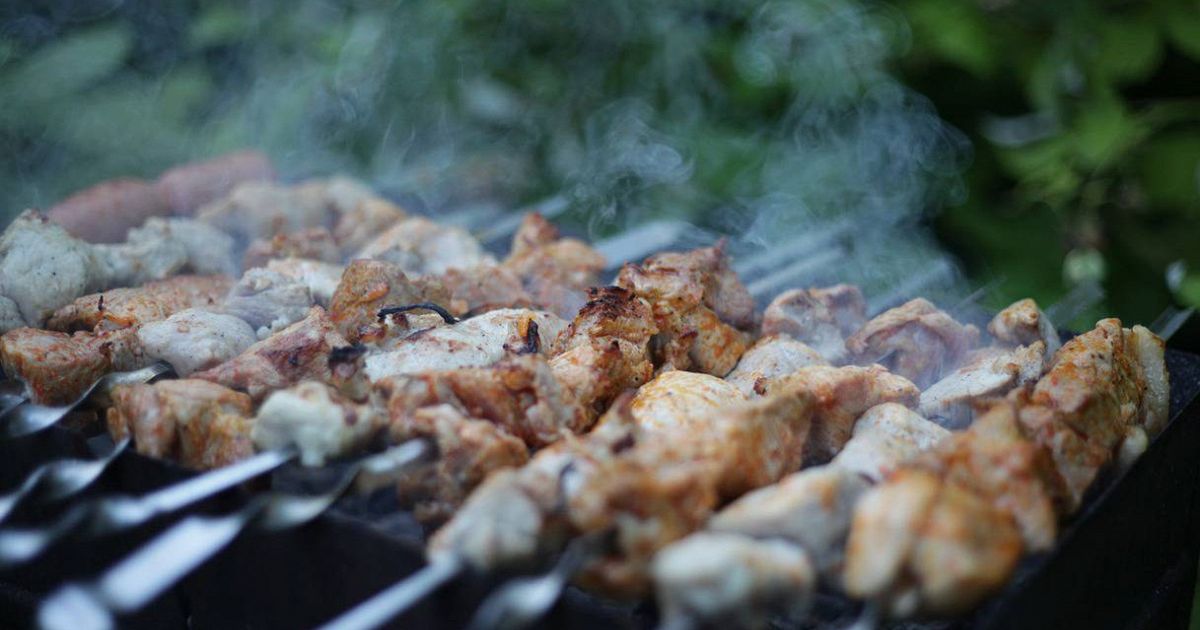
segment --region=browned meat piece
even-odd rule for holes
[[[742,355],[735,368],[726,378],[748,396],[753,395],[760,384],[770,379],[787,375],[803,367],[827,364],[826,360],[809,346],[786,335],[773,335],[762,337]]]
[[[845,586],[849,595],[882,603],[886,615],[904,617],[920,612],[936,615],[954,615],[968,610],[1006,583],[1023,551],[1019,532],[1008,514],[957,483],[920,470],[904,470],[867,493],[856,505],[847,550]]]
[[[66,332],[100,330],[112,330],[137,326],[141,324],[164,319],[177,312],[191,308],[213,308],[220,304],[233,283],[228,276],[190,276],[186,275],[148,283],[140,287],[114,289],[81,297],[56,311],[46,323],[48,329]]]
[[[255,401],[260,401],[272,391],[307,380],[333,382],[329,356],[332,349],[347,346],[347,342],[338,332],[330,319],[321,307],[312,307],[307,317],[263,340],[256,343],[234,358],[213,368],[193,374],[193,378],[211,381],[239,391],[247,392]]]
[[[250,243],[243,258],[243,269],[266,266],[270,260],[294,257],[333,263],[340,262],[341,254],[330,231],[322,226],[294,232],[277,234],[271,237],[257,239]]]
[[[435,280],[424,278],[410,278],[396,265],[384,261],[356,260],[348,265],[340,283],[331,300],[330,317],[341,332],[350,342],[381,340],[387,328],[379,322],[378,313],[380,308],[430,302],[440,304],[447,304],[450,298],[444,288]]]
[[[108,429],[116,440],[132,435],[138,452],[154,457],[175,459],[189,468],[208,469],[227,465],[253,455],[254,448],[250,438],[253,410],[250,398],[246,395],[207,381],[185,379],[160,381],[156,383],[120,386],[113,391],[113,404],[107,413]]]
[[[349,256],[358,251],[373,239],[406,217],[406,213],[399,207],[383,199],[374,198],[362,201],[351,210],[341,213],[333,229],[333,234],[344,256]]]
[[[118,243],[124,241],[129,229],[139,226],[150,217],[170,214],[170,207],[156,186],[149,182],[137,179],[117,179],[106,181],[76,193],[47,210],[46,215],[50,220],[61,225],[74,236],[93,243]]]
[[[807,441],[806,462],[825,462],[837,454],[851,437],[856,420],[870,408],[889,402],[902,404],[910,408],[915,407],[920,393],[914,384],[903,377],[889,372],[879,365],[869,367],[851,366],[840,367],[812,366],[802,368],[786,376],[767,381],[763,389],[767,395],[789,391],[803,392],[813,400],[813,419],[811,431]]]
[[[1055,327],[1033,299],[1026,298],[1018,301],[999,312],[988,324],[988,332],[999,341],[1011,345],[1021,345],[1028,346],[1039,341],[1043,342],[1047,359],[1055,354],[1061,345],[1061,340]]]
[[[33,402],[52,405],[64,404],[75,399],[93,382],[101,376],[113,371],[124,371],[144,367],[146,362],[139,347],[136,328],[96,333],[79,332],[72,335],[29,328],[20,328],[0,335],[0,364],[7,376],[21,380],[27,385]]]
[[[681,253],[665,253],[650,257],[641,265],[626,264],[618,274],[617,285],[630,291],[650,304],[659,335],[655,342],[655,362],[665,368],[693,370],[723,376],[732,369],[748,345],[748,337],[741,331],[754,326],[753,300],[730,268],[722,247],[718,246]]]
[[[843,363],[847,357],[845,338],[859,330],[865,322],[866,303],[860,290],[856,286],[841,284],[825,288],[793,289],[780,294],[764,310],[762,329],[764,335],[783,334],[808,344],[830,363]]]
[[[437,277],[450,295],[447,307],[453,314],[460,316],[501,308],[531,308],[535,304],[533,299],[523,286],[521,280],[513,271],[503,266],[482,265],[465,269],[452,268]],[[562,317],[572,317],[576,311],[572,312]]]
[[[415,438],[428,439],[433,443],[438,455],[432,464],[402,478],[397,488],[401,501],[415,505],[414,514],[425,525],[437,525],[450,518],[472,490],[495,470],[522,466],[529,458],[526,444],[491,421],[469,418],[452,405],[436,405],[411,412],[404,423],[392,425],[391,441],[396,443]]]
[[[517,274],[534,303],[565,318],[573,316],[586,301],[586,289],[599,284],[599,274],[605,267],[604,257],[583,241],[560,237],[557,229],[538,213],[528,213],[525,217],[513,240],[511,253],[501,266]]]
[[[653,374],[648,345],[656,331],[648,306],[629,291],[614,286],[589,289],[589,301],[580,311],[556,344],[550,362],[555,377],[594,418],[617,396],[625,390],[636,388],[650,380]]]
[[[487,368],[465,368],[386,378],[377,385],[388,400],[389,415],[395,432],[404,432],[413,413],[425,407],[448,403],[468,417],[486,420],[500,426],[532,447],[541,447],[559,440],[565,432],[577,433],[587,428],[589,419],[571,395],[555,378],[550,366],[540,357],[531,355],[507,359]]]
[[[922,389],[937,381],[943,374],[956,368],[967,352],[975,346],[979,338],[979,331],[974,326],[961,324],[926,300],[919,298],[887,311],[874,318],[846,341],[846,346],[860,363],[880,363],[894,372],[911,380]]]
[[[254,151],[241,151],[220,156],[206,161],[190,163],[170,169],[161,175],[156,185],[174,213],[178,215],[192,215],[202,206],[213,201],[226,194],[238,185],[246,182],[272,180],[275,176],[274,169],[269,159],[261,153]]]

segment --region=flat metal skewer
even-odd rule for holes
[[[30,474],[18,488],[0,497],[0,523],[4,522],[17,506],[36,491],[44,502],[54,501],[69,497],[85,489],[101,476],[117,457],[126,450],[130,443],[129,438],[116,443],[111,451],[101,458],[89,460],[71,459],[54,460],[41,465]]]

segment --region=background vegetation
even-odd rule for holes
[[[417,204],[437,209],[484,201],[515,205],[565,191],[575,203],[574,219],[599,235],[650,214],[682,216],[704,226],[768,240],[781,224],[811,228],[846,214],[902,229],[900,241],[878,241],[890,251],[914,244],[915,260],[927,255],[927,227],[965,264],[971,286],[985,286],[991,307],[1028,294],[1050,303],[1079,282],[1103,282],[1107,299],[1094,310],[1148,323],[1169,303],[1200,305],[1200,11],[1195,0],[1034,2],[1025,0],[900,0],[894,4],[829,0],[754,3],[731,0],[653,3],[614,0],[501,2],[108,2],[7,3],[0,13],[0,210],[8,217],[28,205],[48,205],[71,191],[115,175],[154,175],[175,162],[249,145],[264,148],[291,177],[342,170],[358,174]]]

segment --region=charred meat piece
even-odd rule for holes
[[[802,368],[788,375],[767,382],[763,388],[767,395],[788,391],[802,391],[812,399],[814,420],[807,442],[806,461],[819,463],[827,461],[839,452],[851,437],[856,421],[868,409],[887,402],[898,403],[910,408],[915,407],[920,392],[912,382],[875,364],[869,367],[851,366],[838,367],[814,366]]]
[[[330,366],[329,355],[333,349],[348,346],[346,340],[338,333],[331,320],[320,307],[312,307],[305,318],[277,333],[251,346],[239,355],[215,367],[194,374],[193,378],[211,381],[247,393],[256,401],[262,400],[273,390],[290,386],[305,380],[331,382],[334,376]]]
[[[446,304],[449,296],[439,282],[423,278],[410,279],[398,265],[382,261],[356,260],[348,265],[331,300],[330,316],[341,332],[350,342],[373,341],[381,339],[387,330],[377,316],[383,307],[424,303]]]
[[[762,337],[742,355],[735,368],[726,378],[748,396],[753,395],[767,380],[787,375],[804,367],[827,364],[825,358],[811,347],[786,335],[772,335]]]
[[[604,257],[589,245],[577,239],[561,238],[557,229],[538,213],[528,213],[525,217],[513,240],[511,252],[501,267],[513,272],[520,279],[532,302],[565,318],[573,316],[587,301],[587,289],[599,283],[599,275],[605,266]]]
[[[74,400],[98,378],[110,372],[138,369],[149,363],[142,353],[136,330],[128,329],[95,333],[78,332],[70,335],[64,333],[19,327],[0,336],[0,362],[5,374],[18,379],[27,384],[32,402],[50,405],[64,404]]]
[[[307,466],[319,466],[332,459],[350,454],[367,446],[381,432],[386,417],[369,404],[360,404],[345,397],[323,382],[305,381],[293,386],[273,391],[260,406],[253,422],[252,438],[255,445],[262,450],[297,448],[302,463]]]
[[[752,298],[731,269],[720,245],[681,253],[664,253],[650,257],[641,265],[626,264],[619,273],[616,284],[643,299],[650,305],[658,334],[654,346],[657,363],[665,368],[688,369],[723,376],[731,371],[749,343],[743,331],[755,325],[755,317]]]
[[[63,332],[112,330],[132,327],[166,318],[179,311],[191,308],[217,308],[234,282],[227,276],[198,276],[184,275],[165,280],[150,282],[140,287],[114,289],[81,297],[72,303],[57,310],[47,321],[46,328]]]
[[[294,232],[277,234],[269,238],[259,238],[250,243],[243,257],[242,268],[247,269],[266,266],[271,260],[289,258],[300,258],[332,263],[340,263],[342,257],[331,232],[322,226]]]
[[[174,314],[166,319],[141,325],[136,334],[147,359],[167,361],[179,377],[186,377],[197,371],[213,367],[235,357],[256,342],[255,333],[246,322],[232,315],[197,309],[187,309]]]
[[[780,294],[766,307],[763,317],[762,329],[763,335],[786,335],[809,345],[828,362],[836,364],[845,362],[847,358],[845,339],[861,328],[865,322],[866,303],[860,290],[852,285],[840,284],[825,288],[793,289]]]
[[[1043,343],[1047,360],[1055,354],[1061,345],[1059,334],[1048,318],[1033,299],[1027,298],[1015,302],[998,313],[988,324],[988,331],[996,339],[1004,344],[1029,346],[1039,341]]]
[[[254,448],[250,438],[253,412],[251,399],[246,395],[207,381],[184,379],[162,381],[151,384],[122,385],[113,391],[113,406],[107,412],[108,430],[116,440],[131,435],[139,453],[155,457],[173,459],[190,468],[209,469],[227,465],[253,455]]]
[[[118,243],[124,241],[129,230],[138,226],[151,217],[171,214],[170,205],[153,183],[137,179],[116,179],[106,181],[76,193],[48,209],[45,214],[52,221],[62,226],[75,237],[93,243]]]
[[[451,325],[440,325],[416,331],[404,337],[387,341],[380,350],[367,354],[365,366],[366,375],[373,382],[392,376],[467,367],[481,367],[493,364],[506,356],[517,354],[539,354],[550,348],[560,332],[568,325],[552,313],[519,309],[503,309],[485,313]]]
[[[422,217],[408,217],[398,222],[368,243],[353,257],[359,259],[373,259],[393,263],[408,275],[442,274],[452,268],[464,269],[482,265],[495,265],[494,259],[484,251],[478,241],[462,228],[440,225]]]
[[[961,324],[926,300],[919,298],[887,311],[871,320],[846,341],[846,346],[859,363],[881,363],[890,370],[913,381],[918,387],[925,388],[935,382],[945,373],[956,368],[967,353],[978,342],[979,332],[974,326]]]
[[[1012,389],[1033,383],[1041,376],[1045,363],[1045,346],[1040,340],[1031,345],[1006,348],[993,346],[973,351],[961,366],[924,390],[921,395],[919,408],[922,414],[950,428],[962,428],[971,422],[974,403],[985,398],[1002,396]]]

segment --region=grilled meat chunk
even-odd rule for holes
[[[305,466],[319,466],[332,459],[350,454],[363,448],[380,433],[386,419],[371,404],[359,404],[343,396],[330,386],[318,381],[304,381],[289,388],[273,391],[261,405],[253,421],[252,440],[261,451],[296,447]]]
[[[1046,357],[1052,357],[1061,345],[1061,340],[1055,327],[1033,299],[1027,298],[1015,302],[998,313],[988,324],[988,332],[1000,342],[1011,345],[1029,346],[1039,341],[1043,343]]]
[[[767,394],[792,390],[802,391],[812,398],[814,419],[806,445],[806,462],[825,462],[837,454],[851,437],[855,423],[862,414],[872,407],[889,402],[899,403],[907,407],[915,407],[920,391],[908,380],[876,365],[871,367],[849,366],[840,367],[814,366],[802,368],[788,375],[766,382],[763,388]]]
[[[680,253],[664,253],[650,257],[641,265],[626,264],[620,271],[616,283],[649,303],[658,333],[654,346],[657,363],[665,368],[688,369],[723,376],[732,369],[748,345],[746,336],[742,331],[753,326],[755,322],[752,298],[731,269],[721,246]]]
[[[952,433],[908,408],[896,403],[884,403],[867,410],[855,423],[852,437],[832,461],[833,465],[852,471],[875,483],[882,481],[907,461],[943,442]]]
[[[510,254],[501,267],[510,270],[520,279],[532,302],[565,318],[573,316],[587,301],[587,289],[599,283],[599,275],[606,263],[603,256],[589,245],[577,239],[561,238],[557,229],[538,213],[527,213],[514,237]]]
[[[98,265],[92,246],[69,235],[65,230],[34,211],[26,211],[17,217],[5,230],[0,239],[0,295],[11,301],[19,312],[23,325],[39,327],[59,308],[81,295],[105,286],[108,282]],[[10,308],[9,321],[13,323]]]
[[[860,363],[879,362],[890,370],[913,381],[918,387],[925,388],[937,381],[943,374],[956,368],[967,352],[978,343],[979,333],[974,326],[961,324],[926,300],[918,298],[883,313],[871,320],[846,341],[846,346]]]
[[[200,275],[222,274],[236,277],[237,269],[234,239],[227,234],[205,223],[193,219],[156,217],[148,220],[141,226],[130,230],[126,242],[113,248],[113,252],[124,252],[123,265],[131,268],[129,285],[141,284],[146,279],[154,279],[175,273],[188,273]],[[137,252],[163,248],[183,255],[183,267],[177,270],[169,270],[165,267],[155,270],[143,260],[146,256]],[[115,285],[121,286],[127,283],[122,282]]]
[[[179,377],[186,377],[197,371],[213,367],[235,357],[256,342],[255,333],[246,322],[234,316],[200,309],[187,309],[174,314],[166,319],[142,325],[136,332],[146,358],[167,361]]]
[[[406,214],[401,208],[381,198],[372,196],[360,198],[352,202],[353,194],[338,203],[339,217],[333,229],[333,235],[341,250],[343,257],[347,257],[358,251],[374,238],[404,218]],[[331,185],[331,189],[345,187]]]
[[[226,276],[200,276],[184,275],[164,280],[150,282],[140,287],[114,289],[81,297],[56,311],[46,323],[47,329],[65,332],[113,330],[132,327],[164,319],[182,310],[193,308],[217,308],[232,285],[232,280]]]
[[[250,438],[253,410],[250,398],[246,395],[207,381],[184,379],[159,381],[153,384],[122,385],[114,389],[112,407],[106,412],[109,433],[116,439],[132,436],[138,452],[154,457],[174,459],[190,468],[209,469],[227,465],[253,455],[254,449]]]
[[[431,440],[438,454],[435,462],[401,478],[397,490],[403,502],[414,504],[414,514],[423,524],[440,524],[453,515],[470,491],[494,471],[523,465],[529,458],[526,444],[499,425],[487,420],[467,417],[457,406],[442,404],[422,408],[407,414],[405,421],[391,423],[390,440],[395,443],[417,438]]]
[[[992,346],[972,352],[960,367],[926,389],[921,393],[919,409],[924,416],[937,421],[947,427],[956,429],[965,427],[971,421],[974,402],[989,397],[1001,396],[1011,390],[1034,382],[1041,376],[1046,355],[1043,342],[1037,341],[1031,345],[1006,348]]]
[[[234,188],[225,196],[206,205],[195,214],[198,219],[228,233],[245,245],[256,239],[268,239],[280,234],[299,231],[311,228],[331,227],[335,219],[335,213],[324,196],[314,189],[299,186],[291,187],[270,182],[247,182]]]
[[[268,261],[266,265],[267,271],[276,273],[306,286],[312,299],[317,304],[328,309],[345,269],[342,266],[314,260],[298,258],[285,258]]]
[[[91,333],[80,332],[69,335],[64,333],[19,327],[0,336],[0,364],[6,374],[25,383],[32,401],[39,404],[58,405],[73,401],[98,378],[110,372],[137,369],[149,364],[142,353],[135,329],[128,329]]]
[[[211,381],[247,393],[256,401],[261,401],[273,390],[291,386],[304,380],[335,381],[329,357],[331,350],[349,345],[339,333],[321,307],[312,307],[305,318],[266,339],[256,343],[237,356],[217,366],[194,374],[193,378]]]
[[[170,214],[170,208],[166,200],[152,183],[143,180],[126,178],[106,181],[74,194],[47,210],[45,214],[52,221],[62,226],[74,236],[91,243],[118,243],[124,241],[129,230],[138,226],[151,217]]]
[[[444,286],[450,296],[447,307],[454,314],[460,316],[501,308],[531,308],[534,304],[534,300],[522,285],[522,281],[513,271],[503,266],[481,265],[464,269],[453,268],[437,276],[437,280]],[[571,317],[573,312],[560,317]]]
[[[761,338],[743,354],[733,371],[725,378],[737,386],[745,395],[750,396],[756,392],[756,387],[770,379],[784,376],[804,367],[828,364],[823,356],[805,344],[786,335],[777,334]]]
[[[763,317],[762,329],[763,335],[786,335],[809,345],[824,358],[826,362],[837,364],[845,362],[847,358],[845,339],[861,328],[865,322],[866,303],[860,290],[852,285],[840,284],[825,288],[793,289],[780,294],[766,307]]]
[[[482,265],[495,265],[495,260],[485,252],[477,240],[461,228],[440,225],[422,217],[408,217],[398,222],[364,246],[354,257],[360,259],[374,259],[393,263],[408,275],[442,274],[452,268],[464,269]]]
[[[383,307],[427,303],[446,304],[449,297],[439,282],[423,278],[410,279],[397,265],[383,261],[355,260],[348,265],[331,300],[330,316],[346,339],[354,343],[381,339],[387,328],[379,322],[378,313]]]
[[[256,268],[246,272],[230,290],[225,299],[224,311],[242,319],[254,329],[259,339],[264,339],[278,331],[304,318],[315,303],[308,287],[304,282],[264,268]]]
[[[307,259],[329,263],[341,263],[342,256],[331,232],[322,226],[294,232],[277,234],[269,238],[259,238],[250,243],[243,257],[242,267],[246,269],[267,266],[268,262],[276,259],[293,258]]]
[[[172,168],[161,175],[156,185],[176,215],[192,215],[202,206],[222,197],[235,187],[245,182],[271,180],[275,177],[273,166],[265,155],[256,151],[240,151],[223,155],[206,161],[189,163]]]
[[[511,354],[538,354],[551,347],[558,334],[568,325],[552,313],[519,309],[503,309],[488,312],[452,325],[441,325],[416,331],[407,336],[387,342],[380,351],[367,354],[365,366],[366,374],[372,382],[391,376],[439,370],[487,366]]]

